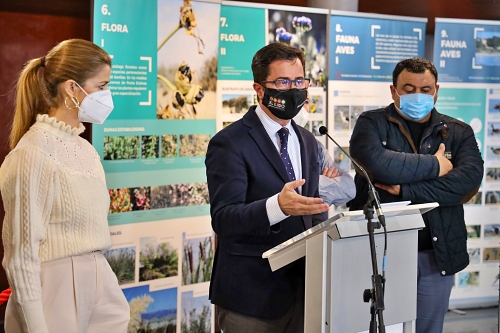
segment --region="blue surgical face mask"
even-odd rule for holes
[[[413,121],[418,121],[422,119],[429,114],[434,107],[434,95],[425,94],[421,93],[415,93],[399,95],[396,90],[396,94],[400,97],[400,103],[399,110],[404,116]]]

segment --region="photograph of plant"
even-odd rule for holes
[[[210,134],[185,134],[180,136],[180,156],[205,156],[210,138]]]
[[[146,285],[137,287],[124,289],[122,290],[130,306],[130,321],[128,327],[127,333],[175,333],[177,326],[177,288],[168,289],[153,291],[149,291],[149,285]]]
[[[202,183],[182,184],[176,184],[161,186],[151,186],[151,209],[157,209],[173,207],[205,205],[209,203],[208,189],[207,182]]]
[[[219,28],[220,4],[201,1],[181,0],[158,0],[158,36],[156,114],[157,119],[215,119],[216,101],[217,63]]]
[[[206,182],[202,183],[182,184],[175,184],[170,186],[172,190],[170,200],[170,207],[185,206],[191,206],[204,205],[209,203],[208,186]]]
[[[182,292],[181,301],[181,306],[182,310],[181,317],[181,333],[211,333],[211,305],[207,295],[195,297],[193,291]]]
[[[167,135],[162,135],[161,140],[161,157],[164,158],[176,157],[177,155],[177,148],[178,144],[177,143],[178,135],[173,135],[165,134]]]
[[[131,197],[132,210],[134,211],[141,210],[149,210],[150,208],[150,187],[139,187],[130,189]]]
[[[150,136],[142,136],[142,155],[141,155],[143,159],[158,158],[159,156],[159,136],[157,135],[152,135]]]
[[[104,156],[104,160],[114,160],[131,159],[135,159],[139,158],[139,136],[104,136],[104,148],[103,152]]]
[[[157,243],[157,237],[144,237],[140,239],[139,281],[146,281],[174,276],[178,275],[178,257],[177,250],[171,246],[169,242]]]
[[[133,283],[135,282],[135,270],[136,248],[135,246],[132,247],[111,249],[103,252],[103,255],[107,260],[111,268],[117,277],[119,285]]]
[[[182,270],[182,285],[186,285],[206,282],[210,281],[213,263],[214,253],[214,241],[213,236],[204,238],[186,239],[186,233],[183,233],[183,247]]]
[[[327,40],[327,20],[325,15],[321,14],[268,9],[268,43],[278,42],[283,43],[299,48],[304,51],[305,57],[305,76],[312,79],[312,84],[316,86],[326,86],[327,60],[326,50]]]
[[[171,191],[172,193],[171,187],[170,185],[166,185],[164,186],[151,186],[151,203],[150,205],[151,209],[158,209],[170,207]]]
[[[245,94],[241,95],[235,94],[222,94],[222,113],[227,114],[232,114],[234,113],[239,114],[246,113],[252,104],[253,100],[253,94]]]
[[[110,203],[109,214],[119,213],[124,212],[128,212],[132,210],[132,205],[131,201],[130,188],[120,188],[118,189],[110,189],[108,190],[110,198]]]

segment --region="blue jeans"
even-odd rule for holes
[[[418,252],[418,266],[417,289],[417,308],[416,333],[441,333],[443,328],[444,318],[449,306],[449,299],[454,280],[454,276],[442,276],[438,267],[433,249],[428,251],[422,251]]]

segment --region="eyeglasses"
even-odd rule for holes
[[[299,89],[306,89],[309,87],[310,83],[310,79],[308,78],[299,78],[294,80],[288,79],[278,79],[271,81],[263,81],[260,83],[273,83],[279,91],[280,90],[288,90],[292,87],[292,83],[294,83],[296,88]]]

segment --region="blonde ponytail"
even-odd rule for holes
[[[21,138],[36,121],[36,116],[39,114],[48,112],[48,106],[43,95],[42,88],[40,82],[39,71],[43,57],[31,60],[27,63],[21,73],[16,86],[16,103],[14,116],[9,141],[11,150],[15,147]]]
[[[111,58],[104,50],[90,41],[79,39],[71,39],[62,42],[49,51],[46,56],[29,61],[24,68],[21,73],[16,86],[16,102],[14,118],[10,138],[10,149],[14,148],[22,137],[36,121],[37,115],[48,113],[50,109],[59,107],[63,105],[64,97],[60,87],[61,83],[71,80],[76,81],[80,86],[84,86],[87,80],[96,75],[105,66],[111,67]],[[39,71],[42,66],[44,71]]]

